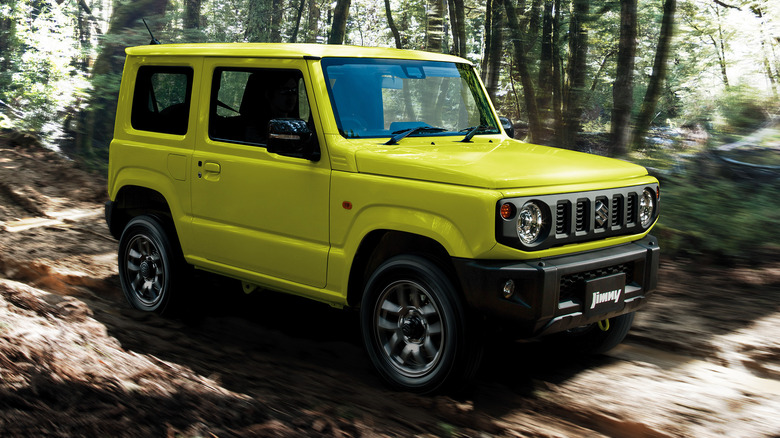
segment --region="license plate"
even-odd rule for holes
[[[590,314],[599,314],[622,309],[624,305],[625,293],[626,277],[625,273],[620,273],[585,281],[585,313]]]

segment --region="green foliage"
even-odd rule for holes
[[[0,99],[8,105],[0,108],[4,127],[24,131],[39,133],[47,144],[53,145],[64,135],[61,121],[65,113],[72,109],[78,99],[83,98],[88,88],[87,73],[79,69],[73,61],[81,56],[81,51],[71,43],[77,37],[71,22],[72,13],[65,7],[55,7],[44,2],[37,3],[18,1],[0,6],[0,19],[14,20],[13,40],[7,40],[8,46],[3,54],[9,66],[0,83]]]
[[[776,226],[780,221],[780,205],[774,202],[780,185],[776,184],[761,184],[755,181],[734,181],[727,179],[713,179],[704,183],[698,178],[677,178],[666,180],[662,188],[661,218],[655,232],[666,255],[704,257],[726,262],[758,260],[763,252],[780,250],[780,236],[776,231]]]
[[[716,105],[721,116],[714,127],[723,133],[728,134],[741,134],[746,133],[750,130],[756,128],[767,120],[768,102],[760,98],[761,94],[751,86],[741,85],[736,87],[732,86],[718,99]]]

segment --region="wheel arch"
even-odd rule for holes
[[[459,295],[462,295],[460,284],[449,254],[443,245],[437,241],[429,237],[401,231],[383,230],[373,230],[363,238],[353,259],[348,282],[347,303],[351,306],[358,306],[361,301],[365,284],[373,271],[383,262],[395,256],[403,254],[413,254],[423,257],[436,264],[445,273],[456,288]]]
[[[148,214],[156,216],[166,221],[173,222],[172,214],[170,206],[165,196],[158,191],[146,187],[135,185],[127,185],[120,188],[115,197],[111,209],[111,219],[109,223],[109,228],[111,233],[115,238],[119,239],[125,227],[133,218],[142,214]]]

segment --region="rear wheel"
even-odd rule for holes
[[[393,387],[414,392],[427,393],[464,384],[473,376],[481,358],[481,350],[470,329],[460,298],[450,280],[435,264],[424,258],[416,256],[396,256],[379,266],[367,283],[361,306],[361,322],[365,346],[372,362],[382,377]]]
[[[184,264],[178,248],[178,242],[172,239],[161,221],[153,216],[144,215],[133,218],[124,229],[119,244],[118,264],[120,280],[125,297],[134,308],[159,314],[171,313],[176,303],[176,291],[182,278],[177,278]]]

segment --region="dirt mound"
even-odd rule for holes
[[[269,435],[292,436],[292,430],[278,423],[269,421],[269,409],[250,397],[232,392],[182,366],[160,360],[152,356],[125,351],[116,340],[108,335],[105,326],[92,318],[92,312],[86,304],[74,298],[50,294],[15,282],[0,279],[0,312],[3,316],[0,326],[0,428],[6,435],[51,435],[126,436],[130,430],[136,436],[201,435],[206,423],[210,432],[218,436],[233,435],[246,436],[248,432],[264,431]]]

